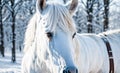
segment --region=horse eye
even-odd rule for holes
[[[48,38],[51,39],[52,39],[53,35],[53,33],[52,32],[48,32],[46,33]]]

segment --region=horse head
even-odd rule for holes
[[[52,5],[47,4],[46,1],[47,0],[37,0],[36,7],[37,12],[42,16],[43,14],[43,18],[46,17],[46,18],[42,20],[45,20],[46,24],[44,24],[45,29],[44,31],[46,32],[43,32],[47,34],[46,35],[48,38],[51,45],[52,46],[54,47],[52,48],[51,49],[56,51],[58,54],[62,56],[62,57],[65,61],[66,65],[64,69],[63,68],[63,73],[78,73],[77,69],[74,64],[72,56],[72,50],[73,48],[72,43],[71,39],[72,41],[72,36],[75,31],[75,30],[72,20],[73,22],[72,17],[73,16],[71,16],[74,12],[78,4],[78,0],[72,0],[72,2],[69,7],[70,8],[67,8],[64,6],[58,4],[52,3]],[[48,13],[48,17],[47,15]]]

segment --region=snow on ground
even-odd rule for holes
[[[16,52],[16,63],[12,63],[11,58],[11,51],[7,51],[6,53],[5,51],[5,57],[1,57],[0,55],[0,73],[22,73],[20,72],[21,70],[21,62],[23,54],[24,53],[18,52]]]

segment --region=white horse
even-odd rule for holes
[[[116,31],[110,33],[108,32],[102,33],[98,35],[92,34],[80,34],[76,33],[76,30],[75,25],[72,18],[72,15],[76,8],[78,3],[78,0],[72,0],[72,1],[71,5],[67,8],[63,5],[57,3],[51,2],[52,3],[48,2],[47,4],[46,0],[37,0],[36,7],[36,12],[28,25],[25,36],[25,43],[24,50],[25,54],[22,61],[22,73],[120,73],[120,30],[116,30]],[[109,43],[112,50],[113,57],[114,63],[114,72],[109,72],[110,70],[110,62],[109,58],[110,58],[108,54],[105,42],[102,38],[106,38]],[[106,35],[108,36],[104,36],[104,34]]]

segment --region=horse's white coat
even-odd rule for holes
[[[75,39],[74,40],[75,50],[73,50],[74,52],[74,58],[75,58],[74,60],[78,69],[79,69],[79,73],[109,73],[109,60],[106,46],[102,39],[101,38],[103,37],[107,38],[111,46],[114,58],[115,72],[115,73],[119,73],[120,71],[120,47],[119,49],[120,45],[120,30],[114,30],[116,31],[112,31],[111,34],[109,30],[109,32],[102,33],[98,35],[92,34],[77,34]],[[105,33],[108,36],[106,37],[104,36]],[[79,45],[79,50],[78,47],[78,43]],[[77,41],[79,42],[76,42]]]
[[[107,36],[106,38],[109,40],[113,53],[115,64],[115,73],[120,73],[120,30],[110,33],[104,33],[98,35],[92,34],[77,34],[76,33],[75,38],[72,39],[72,36],[76,31],[74,23],[68,9],[63,6],[59,4],[51,3],[52,4],[47,4],[46,8],[41,12],[38,11],[33,17],[30,22],[26,31],[25,46],[25,54],[23,58],[22,65],[22,73],[62,73],[64,66],[76,66],[78,69],[78,73],[109,73],[109,60],[107,52],[106,46],[101,38],[103,35],[104,34],[108,35]],[[51,40],[46,36],[47,31],[48,32],[52,32],[53,34],[53,36]]]

